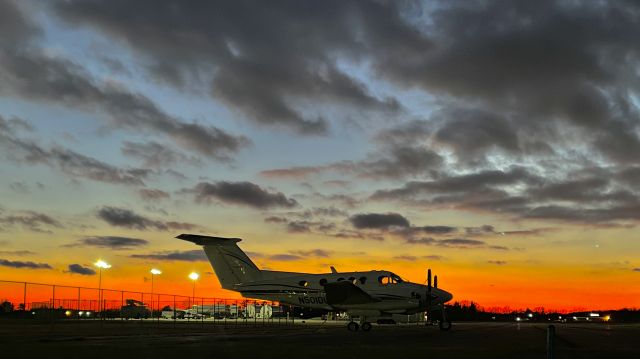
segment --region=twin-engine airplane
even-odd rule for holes
[[[226,238],[187,234],[182,234],[176,237],[202,246],[221,284],[222,288],[239,292],[243,297],[275,301],[305,308],[310,316],[318,316],[330,312],[345,312],[351,317],[359,317],[359,324],[351,320],[346,327],[351,331],[356,331],[360,328],[364,331],[372,330],[370,321],[387,321],[395,314],[411,314],[426,312],[430,321],[434,312],[440,313],[439,324],[441,330],[450,330],[451,322],[446,319],[444,304],[452,299],[452,294],[438,288],[436,275],[431,286],[431,270],[428,270],[427,285],[418,284],[405,281],[392,272],[381,270],[362,272],[338,272],[331,266],[332,273],[317,274],[260,270],[238,246],[239,238]]]

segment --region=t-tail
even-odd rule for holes
[[[262,279],[263,273],[239,247],[236,243],[242,240],[238,238],[227,238],[188,234],[182,234],[176,237],[176,238],[191,242],[202,246],[221,284],[224,289],[234,290],[236,286]]]

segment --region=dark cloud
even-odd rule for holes
[[[464,159],[481,156],[484,152],[497,148],[508,154],[526,152],[525,144],[532,138],[563,141],[559,147],[573,142],[571,138],[555,136],[564,130],[580,134],[576,143],[586,144],[594,151],[616,161],[638,161],[627,154],[640,148],[640,142],[637,131],[637,112],[628,93],[637,91],[637,83],[626,79],[634,76],[640,48],[633,39],[638,31],[637,4],[630,2],[611,2],[605,3],[548,1],[528,2],[477,2],[444,3],[429,14],[430,21],[426,30],[433,45],[432,50],[413,63],[397,56],[384,67],[384,73],[407,86],[419,86],[430,92],[449,97],[455,103],[472,103],[477,106],[466,113],[447,114],[448,119],[436,135]],[[489,108],[505,116],[489,113],[483,108]]]
[[[4,251],[0,251],[0,255],[6,255],[21,256],[32,255],[37,253],[27,250],[7,250],[9,251],[2,250]]]
[[[438,255],[425,255],[427,256],[423,256],[422,258],[430,260],[434,260],[436,261],[441,260],[445,257]]]
[[[127,209],[105,206],[100,209],[97,214],[97,217],[114,226],[130,228],[132,229],[145,230],[149,228],[166,229],[162,222],[154,221],[140,215],[139,215],[132,211]]]
[[[295,167],[278,169],[266,170],[260,172],[260,176],[261,175],[267,178],[273,178],[275,179],[282,178],[303,179],[311,175],[318,174],[327,169],[325,166],[303,166],[301,167]]]
[[[359,231],[348,230],[346,229],[342,229],[338,231],[329,235],[336,238],[347,239],[373,240],[378,241],[383,241],[384,237],[380,234],[368,233],[363,233]]]
[[[34,141],[20,137],[16,126],[11,123],[14,119],[4,119],[0,114],[0,148],[5,150],[5,157],[13,161],[21,163],[44,164],[56,169],[73,178],[85,178],[101,182],[130,185],[144,185],[143,181],[152,174],[151,170],[139,168],[119,168],[60,146],[55,146],[51,148],[40,147],[39,141]]]
[[[158,252],[150,254],[136,254],[130,255],[131,258],[166,261],[185,261],[189,262],[202,261],[206,261],[207,259],[205,254],[203,250],[198,249],[196,250],[180,251]]]
[[[349,219],[353,226],[358,229],[386,229],[392,227],[409,227],[409,221],[401,215],[396,213],[388,213],[384,214],[376,213],[367,213],[365,214],[358,214],[353,216]]]
[[[208,157],[226,159],[248,144],[249,140],[242,136],[235,136],[211,125],[194,122],[187,122],[166,113],[147,97],[141,94],[129,91],[121,85],[110,82],[102,82],[93,77],[84,67],[65,58],[50,55],[35,45],[40,32],[35,25],[25,18],[12,2],[5,2],[3,6],[7,12],[16,18],[9,21],[5,29],[12,37],[3,37],[4,46],[0,47],[0,94],[20,97],[28,100],[46,102],[73,107],[90,112],[98,111],[106,116],[110,126],[141,132],[155,132],[165,135],[177,145]]]
[[[442,157],[434,151],[423,146],[394,145],[385,147],[378,152],[370,154],[370,159],[358,161],[342,161],[325,165],[296,167],[266,170],[259,172],[263,176],[269,178],[278,178],[301,179],[327,172],[334,172],[354,175],[359,178],[365,178],[374,180],[381,179],[394,179],[431,173],[436,173],[444,163]]]
[[[225,203],[242,205],[259,209],[265,209],[278,207],[291,208],[299,204],[293,199],[287,198],[282,192],[270,192],[251,182],[232,182],[222,181],[212,183],[202,182],[198,184],[192,189],[184,189],[183,193],[191,193],[194,195],[196,202],[203,203],[208,203],[216,200]]]
[[[449,248],[470,249],[476,248],[480,248],[496,250],[509,250],[509,248],[503,246],[491,245],[484,241],[464,238],[455,238],[437,239],[430,237],[409,237],[405,239],[406,243],[411,244],[416,244],[437,246]]]
[[[410,255],[401,255],[399,256],[394,256],[393,258],[397,260],[408,261],[412,261],[412,262],[417,260],[418,258],[418,257]]]
[[[95,236],[81,239],[76,244],[67,245],[68,247],[83,246],[90,246],[97,247],[108,248],[116,250],[124,250],[147,245],[149,241],[142,239],[126,237],[112,236]]]
[[[0,259],[0,266],[23,269],[53,269],[53,267],[48,264],[44,263],[37,263],[29,261],[12,261],[4,259]]]
[[[46,214],[33,211],[17,211],[19,212],[5,213],[0,214],[0,231],[3,226],[14,226],[18,225],[28,230],[35,232],[43,232],[50,233],[50,228],[65,228],[60,221]]]
[[[93,269],[89,267],[85,267],[79,264],[70,264],[68,267],[68,272],[83,275],[95,275],[96,271]]]
[[[190,230],[202,228],[195,224],[181,222],[153,220],[138,214],[128,209],[106,206],[104,206],[98,210],[97,217],[116,227],[121,227],[139,230],[148,230],[153,229],[166,231],[167,230]]]
[[[375,96],[365,85],[341,68],[338,60],[345,57],[358,62],[365,53],[387,58],[389,51],[410,56],[429,45],[418,32],[401,19],[399,6],[394,3],[369,3],[335,1],[313,4],[290,1],[270,5],[247,1],[228,3],[191,4],[179,2],[159,4],[155,2],[142,3],[133,10],[126,2],[57,2],[56,11],[67,21],[96,28],[128,45],[139,54],[149,70],[157,79],[181,88],[193,84],[208,83],[214,98],[239,111],[245,117],[260,124],[285,126],[303,134],[320,134],[328,132],[328,124],[323,115],[302,111],[296,102],[352,107],[360,111],[398,112],[400,106],[395,99]],[[120,16],[125,11],[129,16]]]
[[[487,263],[497,265],[506,265],[507,263],[506,261],[500,260],[491,260],[487,261]]]
[[[397,189],[376,191],[371,198],[377,200],[394,200],[413,205],[431,208],[452,208],[483,212],[496,213],[513,218],[534,219],[595,225],[608,225],[627,222],[636,222],[640,220],[640,195],[636,185],[629,186],[627,176],[630,169],[616,170],[609,168],[593,168],[574,171],[560,177],[546,177],[532,173],[519,167],[515,167],[505,171],[480,171],[473,174],[445,176],[432,181],[410,182]],[[509,232],[498,232],[491,228],[475,229],[475,233],[512,234]],[[543,230],[539,229],[528,234],[539,233]]]
[[[311,230],[310,225],[311,227],[311,223],[307,221],[293,221],[288,223],[287,224],[287,231],[291,233],[303,233],[310,232]]]
[[[136,143],[128,141],[124,141],[121,151],[124,155],[140,160],[144,166],[156,168],[161,168],[174,165],[177,163],[188,163],[196,165],[202,163],[195,157],[186,155],[178,151],[173,149],[165,144],[161,144],[153,141],[142,143]]]
[[[292,254],[297,255],[304,257],[320,257],[327,258],[331,256],[332,252],[327,250],[321,249],[314,249],[310,250],[303,250],[291,251]]]
[[[270,216],[266,218],[263,220],[267,223],[287,223],[288,221],[288,219],[284,217],[278,216]]]
[[[29,187],[25,182],[13,182],[9,184],[9,188],[12,190],[17,193],[23,194],[27,194],[30,192]]]
[[[640,267],[638,268],[633,268],[632,271],[636,272],[640,272]]]
[[[420,227],[414,227],[414,230],[416,230],[424,232],[429,234],[433,234],[444,235],[453,233],[457,231],[457,227],[445,226],[424,226]]]
[[[170,198],[170,194],[164,191],[157,189],[143,188],[138,190],[138,193],[143,200],[148,201],[156,201],[164,199]]]
[[[270,260],[277,261],[298,261],[304,259],[304,257],[302,256],[290,254],[277,254],[268,256],[269,261]]]
[[[393,258],[398,260],[407,261],[412,261],[410,262],[416,261],[422,259],[437,261],[441,260],[444,258],[442,256],[436,255],[426,255],[422,256],[410,255],[400,255],[398,256],[394,256]]]

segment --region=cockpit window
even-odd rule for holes
[[[400,277],[394,274],[390,275],[385,275],[378,277],[378,282],[382,285],[384,285],[402,283],[403,281]]]

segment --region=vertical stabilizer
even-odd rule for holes
[[[202,246],[221,284],[222,288],[232,290],[238,285],[262,279],[262,273],[258,268],[242,250],[238,247],[237,242],[242,240],[238,238],[228,238],[216,237],[188,234],[182,234],[176,237]]]

